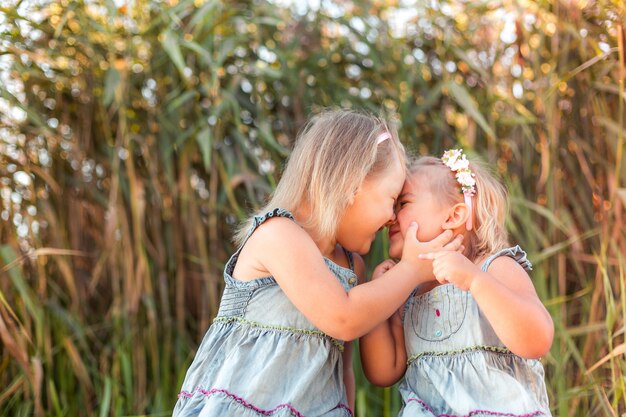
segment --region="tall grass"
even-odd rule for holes
[[[295,135],[309,113],[323,106],[352,106],[398,113],[403,141],[414,153],[437,153],[458,143],[494,165],[508,184],[514,204],[509,224],[512,240],[526,248],[535,265],[532,280],[554,318],[557,332],[552,352],[544,359],[552,408],[556,416],[619,416],[626,412],[625,375],[626,168],[624,152],[624,11],[619,1],[577,2],[441,2],[411,5],[408,23],[398,23],[395,2],[324,3],[321,10],[304,13],[297,4],[290,10],[265,1],[139,0],[117,7],[115,2],[53,1],[17,3],[0,7],[0,64],[5,72],[0,90],[0,193],[3,202],[0,225],[0,415],[169,415],[185,371],[202,336],[216,313],[222,286],[221,270],[232,248],[230,238],[234,224],[264,199],[274,186]],[[401,404],[394,388],[378,389],[366,383],[357,364],[357,417],[394,416]],[[366,262],[373,267],[384,255],[386,242],[380,238]]]

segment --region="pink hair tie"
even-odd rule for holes
[[[473,213],[472,200],[472,196],[467,193],[464,193],[464,200],[466,204],[469,208],[469,216],[466,223],[466,230],[470,231],[473,227],[472,221]]]
[[[385,131],[378,136],[376,140],[377,145],[391,138],[391,134],[389,132]]]

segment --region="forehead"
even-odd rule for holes
[[[363,183],[363,188],[370,188],[374,187],[384,189],[392,192],[399,193],[405,183],[406,175],[406,170],[400,161],[396,159],[392,164],[383,171],[374,176],[366,177]]]
[[[433,181],[436,169],[431,166],[422,166],[424,167],[413,168],[409,173],[406,178],[405,184],[405,188],[412,190],[415,190],[419,188],[422,188],[429,184]]]
[[[394,163],[387,169],[384,176],[386,177],[385,181],[387,182],[389,187],[394,191],[399,192],[404,184],[406,179],[406,170],[404,166],[397,158]]]

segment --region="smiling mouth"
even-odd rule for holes
[[[400,230],[394,229],[389,229],[388,233],[388,237],[391,238],[400,232],[398,231]]]

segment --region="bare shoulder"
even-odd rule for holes
[[[495,258],[490,264],[488,268],[489,271],[494,270],[499,270],[507,272],[516,273],[521,273],[527,276],[529,276],[524,269],[516,260],[509,256],[503,255]]]
[[[233,274],[236,279],[245,281],[267,276],[272,274],[268,267],[270,258],[274,260],[292,256],[303,251],[316,249],[315,244],[305,230],[292,220],[284,217],[276,217],[267,220],[256,229],[244,245],[238,258]]]
[[[487,270],[487,272],[503,283],[507,286],[514,289],[522,289],[531,287],[534,288],[530,277],[526,270],[514,259],[509,256],[499,256],[492,261]]]
[[[257,241],[262,241],[268,244],[279,244],[286,239],[295,238],[310,237],[295,221],[286,217],[273,217],[275,218],[268,219],[256,229],[250,238],[248,242]]]

